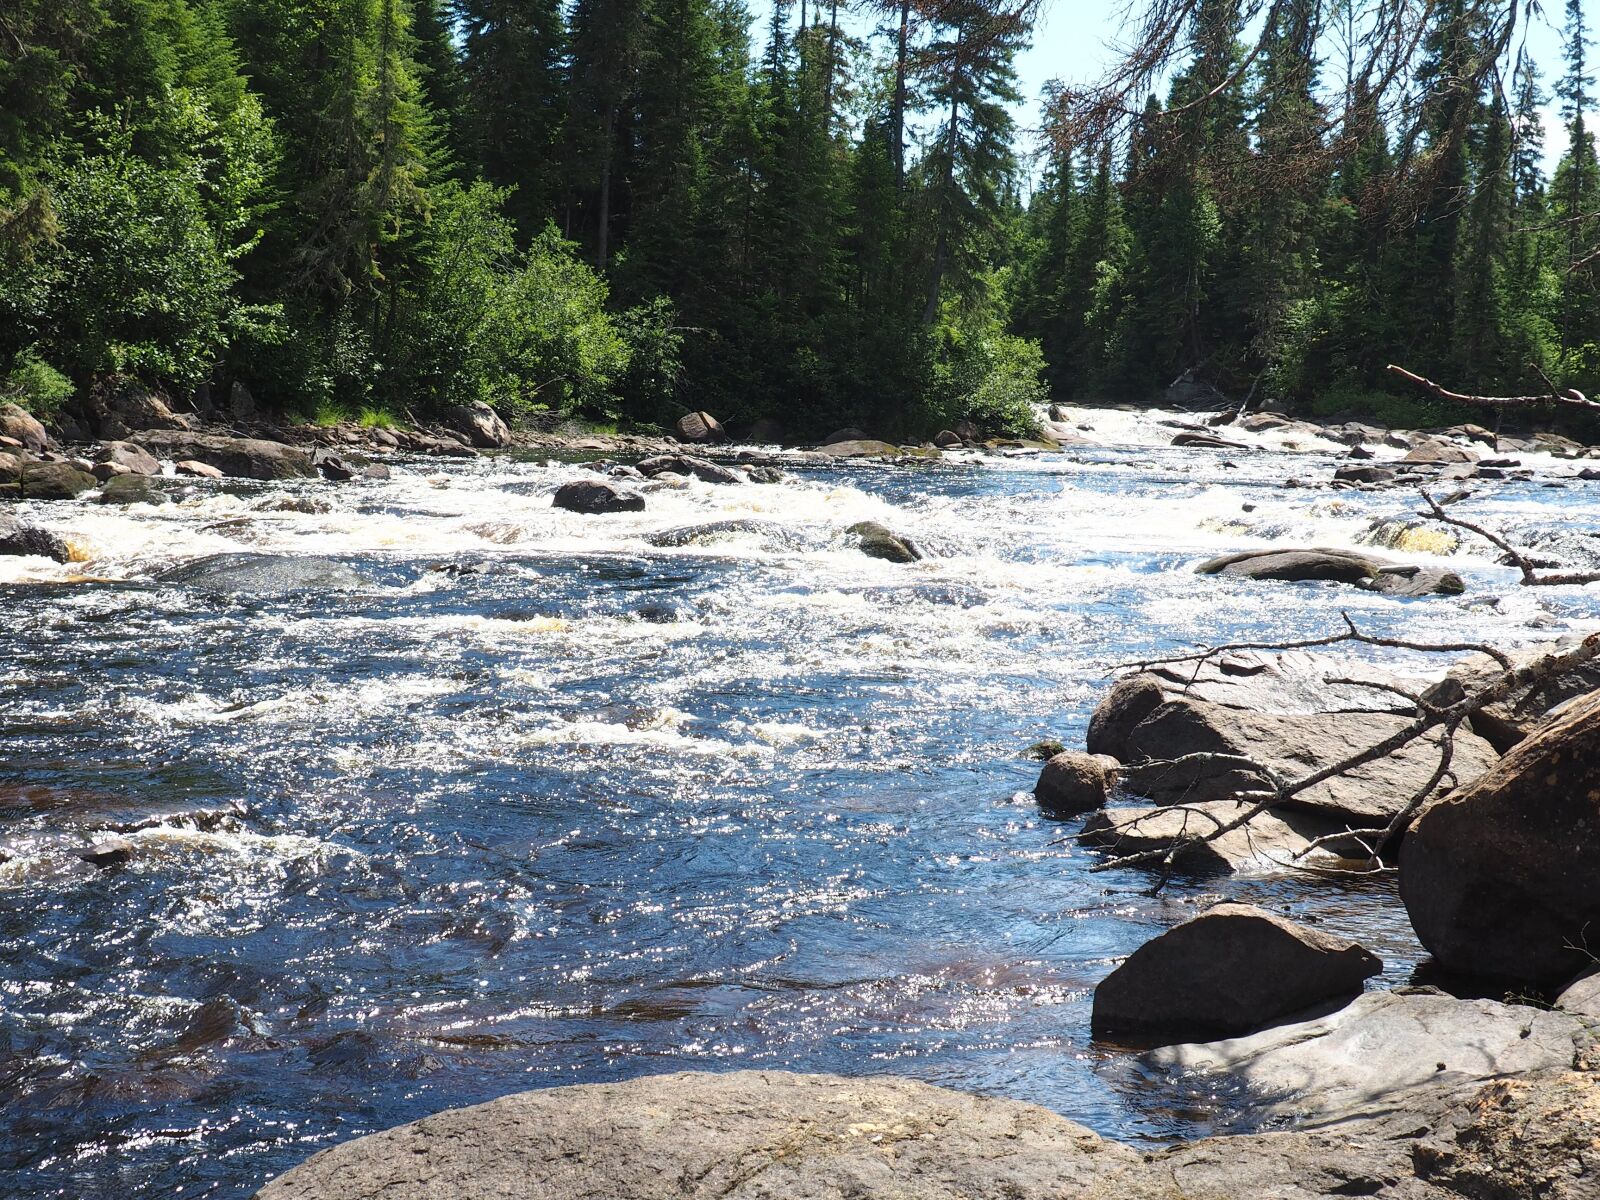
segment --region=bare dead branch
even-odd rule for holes
[[[1541,574],[1538,565],[1525,554],[1514,547],[1503,537],[1480,525],[1462,518],[1450,515],[1425,489],[1418,490],[1430,509],[1417,514],[1473,533],[1488,541],[1502,551],[1522,575],[1522,583],[1527,586],[1579,585],[1600,581],[1600,572],[1558,572]]]
[[[1422,390],[1440,399],[1477,407],[1502,408],[1552,407],[1563,406],[1594,410],[1600,409],[1600,403],[1590,400],[1575,388],[1562,393],[1521,396],[1478,396],[1456,392],[1395,364],[1388,364],[1387,371],[1412,383]]]

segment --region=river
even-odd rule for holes
[[[645,512],[588,518],[550,508],[552,491],[585,470],[535,454],[399,462],[386,482],[200,485],[170,506],[21,505],[28,518],[67,533],[83,562],[0,558],[0,1194],[22,1197],[246,1197],[263,1181],[334,1141],[516,1090],[685,1069],[772,1068],[890,1074],[1037,1102],[1114,1137],[1159,1140],[1225,1128],[1227,1101],[1141,1073],[1087,1031],[1093,984],[1134,947],[1214,899],[1252,899],[1362,940],[1388,963],[1379,987],[1406,980],[1422,957],[1388,879],[1342,882],[1264,873],[1177,881],[1153,897],[1139,872],[1088,873],[1097,858],[1032,806],[1030,744],[1051,736],[1075,744],[1116,663],[1198,643],[1330,633],[1343,610],[1367,630],[1508,644],[1599,625],[1594,589],[1520,587],[1489,549],[1408,527],[1414,495],[1283,488],[1285,478],[1327,480],[1343,447],[1257,438],[1251,451],[1170,450],[1160,414],[1079,411],[1101,447],[1038,455],[957,455],[927,466],[800,465],[785,483],[655,489]],[[1270,543],[1373,547],[1461,572],[1466,595],[1401,601],[1335,585],[1256,584],[1193,574],[1203,556]],[[210,553],[240,551],[334,556],[369,579],[359,591],[235,597],[151,582],[158,570]],[[1600,484],[1535,482],[1477,483],[1471,514],[1600,564]],[[930,558],[907,566],[864,557],[843,530],[866,518],[917,539]],[[127,865],[99,871],[62,852],[67,840],[111,828],[138,847]],[[756,524],[708,538],[652,536],[730,518]],[[1387,655],[1386,666],[1425,671],[1421,659]]]

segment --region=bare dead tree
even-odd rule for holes
[[[1582,572],[1557,572],[1543,571],[1524,553],[1516,548],[1502,536],[1476,523],[1451,515],[1424,489],[1418,489],[1429,510],[1420,511],[1418,515],[1473,533],[1496,546],[1521,573],[1523,586],[1538,586],[1582,585],[1600,581],[1600,571]]]
[[[1351,828],[1318,837],[1297,852],[1289,865],[1305,869],[1307,856],[1331,845],[1359,845],[1367,854],[1362,871],[1383,870],[1383,858],[1425,802],[1451,773],[1455,737],[1463,725],[1484,708],[1600,657],[1600,633],[1591,634],[1574,648],[1546,655],[1520,666],[1498,649],[1480,644],[1411,642],[1362,633],[1344,613],[1346,630],[1326,637],[1274,643],[1237,643],[1209,648],[1191,654],[1137,663],[1140,669],[1196,663],[1196,679],[1200,665],[1221,654],[1249,650],[1279,652],[1348,643],[1431,652],[1480,652],[1503,668],[1492,680],[1448,703],[1432,703],[1381,683],[1366,684],[1407,697],[1415,711],[1408,724],[1375,744],[1290,780],[1245,755],[1205,752],[1136,766],[1214,766],[1247,772],[1259,779],[1262,786],[1238,790],[1234,797],[1244,806],[1239,814],[1201,833],[1187,834],[1187,826],[1165,846],[1111,858],[1091,868],[1096,872],[1136,866],[1169,869],[1185,854],[1235,831],[1246,830],[1252,821],[1323,782],[1389,756],[1437,730],[1440,756],[1427,781],[1413,792],[1385,826]],[[1178,804],[1169,808],[1198,812]],[[1330,678],[1327,682],[1364,683]]]
[[[1594,411],[1600,409],[1600,402],[1592,401],[1576,389],[1568,389],[1563,392],[1521,396],[1483,396],[1466,394],[1450,390],[1435,382],[1394,364],[1389,364],[1387,369],[1390,373],[1415,385],[1423,391],[1437,398],[1470,406],[1500,409],[1539,407],[1571,407]]]

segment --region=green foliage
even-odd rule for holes
[[[22,352],[16,357],[9,371],[0,376],[0,403],[15,403],[38,415],[45,415],[53,412],[74,395],[76,389],[71,380],[30,349]]]

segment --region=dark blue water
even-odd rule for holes
[[[1406,501],[1281,490],[1284,475],[1316,471],[1305,456],[1260,454],[1229,470],[1214,456],[1133,449],[946,468],[804,470],[788,485],[660,490],[645,514],[586,519],[550,511],[548,494],[580,467],[536,462],[418,463],[388,484],[197,491],[167,510],[37,505],[32,514],[72,534],[88,562],[16,572],[0,589],[0,1021],[0,1194],[34,1197],[239,1197],[333,1141],[517,1090],[691,1068],[889,1073],[1038,1102],[1113,1136],[1162,1139],[1208,1128],[1207,1105],[1114,1067],[1120,1053],[1087,1035],[1095,981],[1151,934],[1223,895],[1271,904],[1363,939],[1402,980],[1421,956],[1386,879],[1359,884],[1265,876],[1179,880],[1153,898],[1137,872],[1100,873],[1026,797],[1038,768],[1022,751],[1047,735],[1074,742],[1116,661],[1198,641],[1327,632],[1345,608],[1371,627],[1433,636],[1520,636],[1594,615],[1580,590],[1531,597],[1476,548],[1451,560],[1473,582],[1468,597],[1405,603],[1324,586],[1263,588],[1193,576],[1199,556],[1272,538],[1352,542]],[[233,597],[149,582],[157,569],[208,552],[242,549],[334,555],[370,580],[360,592]],[[916,536],[938,556],[910,568],[863,558],[841,531],[865,516]],[[735,516],[766,530],[661,550],[649,533]],[[96,871],[69,850],[112,831],[137,847],[127,865]],[[1492,501],[1512,517],[1548,498],[1511,489]],[[275,509],[286,493],[327,503],[325,513]],[[1563,519],[1594,528],[1592,506],[1571,495]]]

